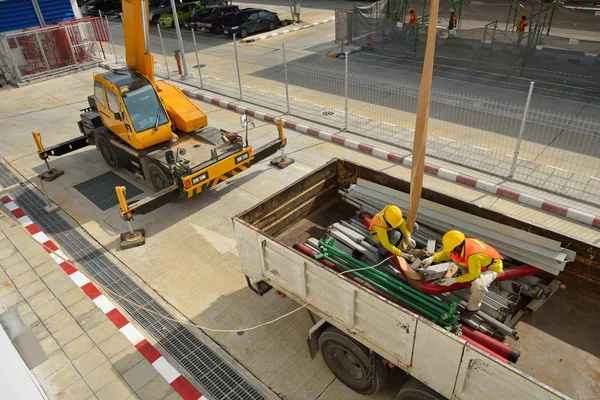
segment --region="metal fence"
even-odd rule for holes
[[[3,74],[8,81],[16,84],[80,67],[95,64],[105,58],[103,42],[108,42],[107,31],[104,20],[97,18],[85,18],[77,20],[11,34],[0,34],[0,62]]]
[[[188,51],[186,58],[191,71],[185,83],[349,132],[409,150],[412,146],[419,91],[418,85],[353,72],[353,55],[331,66],[316,65],[323,57],[310,51],[254,44],[250,46],[232,43],[206,48],[199,52]],[[600,121],[532,107],[526,113],[523,105],[433,88],[428,126],[427,155],[437,158],[551,191],[594,204],[600,204]],[[155,54],[157,75],[179,79],[175,59],[163,51],[163,55]],[[184,42],[193,42],[191,32],[183,30]],[[166,39],[162,46],[174,44]]]

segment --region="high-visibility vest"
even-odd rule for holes
[[[384,228],[388,231],[392,229],[394,229],[385,222],[383,217],[385,210],[387,207],[386,206],[383,210],[378,213],[374,215],[369,226],[369,231],[372,232],[372,231],[375,226]]]
[[[417,15],[416,12],[412,12],[414,13],[410,14],[409,24],[415,24],[416,22]]]
[[[457,23],[457,19],[456,15],[452,15],[451,22],[454,27],[456,27]]]
[[[521,20],[519,20],[517,26],[517,32],[524,32],[527,24],[525,21]]]
[[[468,260],[471,255],[476,254],[484,254],[492,258],[492,262],[487,266],[482,266],[482,271],[486,271],[488,266],[493,264],[494,260],[498,259],[502,260],[503,258],[495,249],[480,240],[476,239],[465,238],[464,248],[463,252],[464,256],[456,255],[458,254],[451,253],[451,256],[454,261],[458,263],[464,263],[468,269]]]

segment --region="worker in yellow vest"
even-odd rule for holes
[[[412,237],[403,218],[401,209],[394,205],[387,205],[383,210],[373,216],[369,228],[371,238],[372,238],[381,245],[378,249],[379,258],[383,258],[390,252],[397,256],[402,256],[402,250],[397,247],[402,242],[408,247],[415,247],[416,243]]]
[[[462,315],[468,317],[480,309],[484,294],[488,292],[488,288],[493,282],[499,274],[503,273],[503,258],[495,249],[478,239],[467,238],[461,231],[453,230],[446,233],[442,238],[442,243],[443,247],[441,251],[428,258],[423,261],[425,269],[432,264],[444,261],[452,260],[464,267],[467,268],[468,272],[456,278],[444,278],[437,282],[442,285],[447,286],[457,283],[471,282],[471,295],[469,299],[466,312]]]

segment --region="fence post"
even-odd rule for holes
[[[239,91],[240,97],[240,101],[243,97],[242,92],[242,88],[240,72],[239,65],[238,55],[236,41],[236,34],[234,34],[233,37],[234,48],[236,64],[238,79]]]
[[[344,121],[344,126],[343,130],[346,131],[348,128],[348,57],[349,53],[347,51],[343,54],[345,54],[344,61],[345,59],[345,86],[344,90],[345,96],[345,107],[344,112],[345,110]]]
[[[183,69],[183,73],[179,79],[184,80],[188,77],[188,71],[187,64],[185,56],[185,49],[183,43],[177,12],[176,4],[175,0],[170,1],[171,6],[173,22],[175,25],[176,34],[179,46],[181,53],[181,58]]]
[[[114,43],[112,38],[112,34],[110,30],[110,25],[109,27],[108,19],[106,15],[104,15],[104,19],[105,21],[106,27],[108,34],[109,41],[111,48],[112,51],[115,58],[115,62],[118,63],[118,57],[115,50]],[[100,13],[101,19],[102,17],[101,10]]]
[[[44,61],[48,72],[49,71],[51,70],[47,58],[40,39],[39,36],[38,32],[35,32],[35,36],[36,38],[37,44],[39,47]]]
[[[198,52],[197,47],[195,36],[195,32],[194,28],[191,29],[193,41],[195,52],[196,59],[198,72],[201,86],[202,89],[203,87],[203,82],[200,65],[199,60]]]
[[[514,153],[513,160],[511,168],[509,172],[508,178],[513,178],[516,167],[524,130],[528,113],[534,85],[535,82],[531,81],[527,99],[521,124],[518,138]]]
[[[161,31],[160,25],[161,24],[157,23],[157,27],[162,50],[164,58],[166,70],[167,72],[167,79],[170,79],[170,74],[167,57],[165,49]]]
[[[283,60],[284,72],[285,86],[286,94],[287,114],[290,114],[289,93],[288,86],[288,74],[286,57],[285,48],[285,43],[282,43],[282,50]]]

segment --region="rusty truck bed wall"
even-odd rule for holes
[[[276,237],[287,229],[327,203],[334,203],[339,200],[338,189],[347,188],[360,178],[392,188],[406,193],[410,193],[410,183],[386,174],[346,160],[332,159],[328,163],[284,189],[276,193],[256,206],[237,216],[270,236]],[[423,188],[422,198],[483,218],[559,241],[563,247],[578,253],[575,261],[567,265],[565,271],[600,283],[600,248],[596,246],[566,236],[560,233],[537,226],[488,209],[483,208],[427,188]]]

